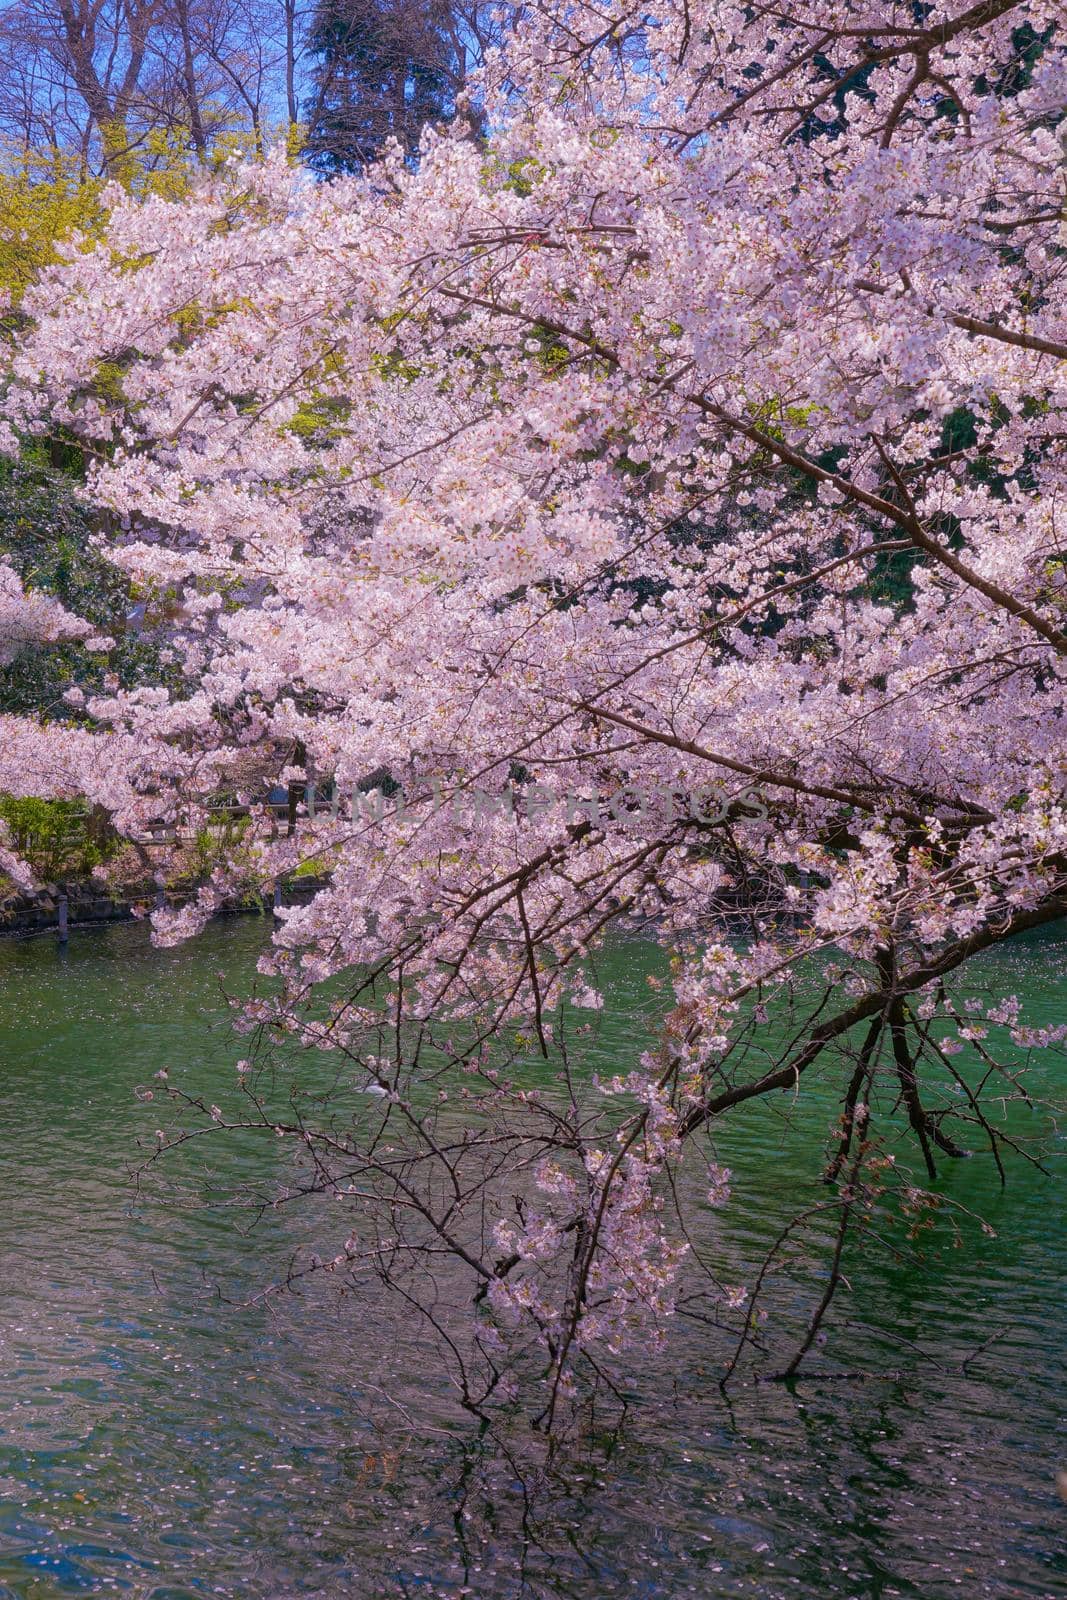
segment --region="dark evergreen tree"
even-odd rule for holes
[[[309,46],[318,63],[313,74],[314,92],[308,107],[308,156],[312,165],[323,173],[359,171],[378,156],[390,138],[398,140],[410,160],[415,154],[425,124],[450,119],[464,78],[467,52],[460,15],[448,0],[319,0],[310,29]]]

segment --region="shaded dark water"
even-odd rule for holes
[[[223,1204],[163,1206],[154,1188],[137,1197],[127,1180],[139,1137],[151,1142],[159,1111],[134,1095],[165,1064],[210,1097],[231,1091],[235,1056],[216,982],[221,965],[232,982],[253,964],[263,925],[251,919],[216,925],[191,948],[154,953],[137,927],[76,934],[66,954],[45,940],[0,946],[0,1026],[4,1116],[0,1160],[0,1598],[117,1593],[160,1600],[212,1595],[253,1597],[574,1596],[832,1597],[1051,1596],[1067,1592],[1067,1509],[1054,1492],[1056,1467],[1067,1466],[1063,1429],[1067,1232],[1057,1183],[1016,1161],[1005,1195],[985,1159],[952,1164],[939,1187],[960,1209],[959,1247],[945,1228],[897,1261],[874,1249],[856,1256],[821,1365],[842,1361],[890,1376],[797,1386],[745,1383],[725,1402],[714,1383],[726,1348],[720,1334],[681,1322],[665,1359],[633,1362],[634,1407],[620,1437],[594,1441],[541,1482],[530,1440],[480,1441],[456,1414],[446,1379],[416,1331],[368,1297],[339,1300],[326,1290],[249,1306],[239,1302],[281,1271],[313,1222],[294,1209],[251,1220]],[[815,1082],[791,1111],[757,1106],[734,1122],[720,1154],[735,1172],[732,1205],[708,1218],[726,1281],[746,1282],[779,1223],[810,1195],[833,1098]],[[994,958],[1036,1020],[1062,1020],[1067,945],[1045,936]],[[598,1048],[607,1062],[632,1041],[649,955],[634,945],[611,959],[612,1007]],[[268,1161],[236,1147],[212,1158],[206,1146],[201,1168]],[[810,1304],[815,1277],[777,1286],[779,1301]],[[966,1214],[979,1211],[996,1231],[990,1238]]]

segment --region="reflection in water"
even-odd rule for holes
[[[190,949],[153,953],[139,928],[77,934],[62,957],[48,940],[0,947],[5,1132],[0,1148],[0,1596],[48,1597],[112,1591],[164,1600],[212,1594],[256,1597],[436,1595],[822,1597],[1052,1596],[1067,1580],[1054,1417],[1061,1408],[1066,1232],[1051,1180],[1018,1163],[1005,1196],[985,1161],[954,1163],[941,1180],[946,1195],[992,1222],[994,1239],[966,1224],[960,1249],[946,1233],[894,1261],[881,1253],[854,1260],[823,1362],[845,1359],[878,1377],[786,1387],[747,1380],[724,1398],[716,1385],[724,1353],[721,1333],[680,1319],[666,1360],[632,1363],[632,1405],[617,1430],[608,1414],[552,1460],[521,1418],[480,1434],[461,1413],[432,1344],[369,1290],[344,1298],[313,1280],[303,1295],[242,1303],[321,1230],[343,1227],[327,1213],[268,1212],[251,1233],[209,1178],[220,1160],[230,1181],[284,1160],[284,1150],[196,1148],[179,1205],[129,1185],[138,1137],[152,1144],[159,1109],[142,1095],[160,1066],[212,1097],[230,1091],[235,1055],[216,978],[250,972],[264,928],[251,919],[215,926]],[[784,1216],[808,1194],[833,1102],[814,1087],[788,1127],[774,1108],[754,1107],[731,1124],[720,1151],[735,1173],[731,1206],[707,1218],[727,1281],[744,1282]],[[1066,949],[1046,936],[999,957],[1036,1018],[1053,1021]],[[607,1066],[631,1043],[649,952],[627,945],[612,958],[613,1009],[598,1046]],[[810,1303],[811,1277],[776,1284],[782,1310]]]

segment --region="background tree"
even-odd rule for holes
[[[472,63],[484,48],[488,18],[477,9],[456,4],[456,0],[319,0],[310,25],[309,51],[315,58],[307,115],[307,149],[312,165],[322,172],[360,172],[380,154],[388,140],[397,139],[409,159],[416,152],[423,127],[452,119]]]
[[[22,0],[5,10],[0,25],[4,57],[23,63],[15,68],[12,94],[5,93],[6,111],[28,146],[55,146],[78,149],[87,162],[95,157],[109,176],[123,178],[130,173],[139,132],[137,110],[152,30],[158,22],[158,0]]]
[[[299,0],[16,0],[0,14],[0,125],[12,147],[26,151],[75,153],[85,170],[132,183],[140,170],[159,164],[162,150],[186,150],[194,161],[203,165],[222,141],[244,138],[260,149],[277,132],[296,125],[299,113],[299,83],[307,20]]]

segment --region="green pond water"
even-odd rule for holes
[[[130,1171],[164,1114],[136,1094],[162,1065],[212,1100],[232,1093],[237,1055],[218,979],[237,989],[254,967],[265,925],[254,918],[218,923],[190,947],[153,952],[141,927],[75,932],[64,952],[48,938],[0,945],[3,1136],[0,1140],[0,1598],[116,1593],[161,1600],[220,1595],[269,1599],[409,1596],[728,1597],[1048,1597],[1067,1592],[1067,1510],[1054,1485],[1067,1456],[1064,1433],[1067,1253],[1063,1147],[1052,1128],[1049,1177],[1014,1159],[1003,1194],[987,1157],[947,1164],[938,1186],[961,1220],[958,1248],[946,1227],[897,1257],[866,1247],[848,1260],[848,1284],[815,1367],[863,1367],[868,1378],[787,1386],[745,1380],[722,1397],[715,1380],[730,1343],[703,1324],[679,1321],[665,1357],[631,1357],[633,1403],[620,1430],[577,1441],[547,1473],[518,1423],[509,1438],[483,1437],[456,1409],[446,1376],[418,1327],[370,1292],[341,1298],[324,1282],[264,1304],[254,1297],[311,1238],[344,1239],[344,1215],[282,1208],[257,1221],[226,1201],[233,1184],[284,1163],[286,1151],[225,1145],[186,1163],[179,1193],[131,1184]],[[785,1217],[811,1199],[839,1084],[829,1072],[791,1099],[744,1109],[725,1132],[719,1154],[734,1170],[732,1203],[706,1220],[725,1282],[745,1283]],[[1060,1021],[1067,990],[1067,939],[1053,931],[988,957],[976,976],[1025,996],[1030,1021]],[[609,1004],[593,1054],[601,1068],[624,1066],[650,1006],[648,948],[624,944],[607,959]],[[794,1318],[818,1299],[820,1266],[775,1284],[772,1299]],[[1062,1067],[1053,1058],[1036,1064],[1034,1084],[1051,1092]]]

